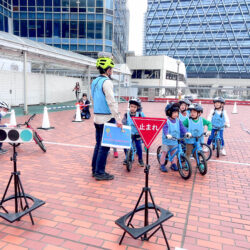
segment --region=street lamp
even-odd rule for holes
[[[176,61],[177,65],[177,70],[176,85],[176,99],[178,99],[178,91],[179,77],[179,66],[181,62],[179,59]]]

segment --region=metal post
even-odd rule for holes
[[[121,77],[121,73],[119,73],[119,77],[118,88],[118,103],[120,103],[120,89]]]
[[[47,85],[46,70],[46,66],[44,63],[44,105],[48,104],[47,103]]]
[[[89,99],[92,99],[91,94],[90,87],[91,83],[90,70],[90,66],[88,66],[88,72],[87,70],[88,74],[87,86],[87,90]]]
[[[176,85],[176,97],[178,100],[178,92],[179,78],[179,70],[180,60],[175,61],[177,62],[177,70]]]
[[[23,79],[24,93],[23,91],[24,95],[24,114],[28,114],[27,98],[27,53],[26,51],[22,51],[23,57]]]

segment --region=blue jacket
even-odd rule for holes
[[[94,114],[99,114],[110,115],[111,113],[111,112],[107,103],[105,95],[103,91],[103,85],[104,83],[108,78],[104,76],[100,76],[93,80],[93,81],[91,85],[91,92],[93,100],[94,106]]]
[[[222,112],[222,116],[215,111],[211,122],[212,122],[212,126],[213,128],[217,128],[221,127],[225,125],[225,117],[224,112]],[[223,127],[222,130],[224,129]]]
[[[175,123],[171,122],[168,118],[167,120],[168,130],[168,134],[172,135],[173,137],[180,138],[180,123],[178,118],[177,118]],[[167,145],[176,145],[179,143],[175,140],[171,140],[166,138],[166,136],[163,131],[162,134],[162,144]]]
[[[130,112],[127,112],[124,117],[123,122],[127,123],[125,124],[131,126],[131,134],[134,135],[139,135],[139,132],[137,130],[136,126],[135,126],[131,117]],[[136,115],[132,117],[145,117],[144,113],[142,112],[136,112]]]
[[[188,121],[189,122],[188,131],[189,132],[193,135],[192,136],[196,137],[201,136],[204,131],[203,121],[202,117],[199,117],[199,120],[196,124],[190,117]],[[189,139],[185,139],[185,142],[188,144],[194,144],[196,139],[195,138],[191,138]],[[202,137],[198,139],[200,140],[199,141],[203,142],[203,137]]]

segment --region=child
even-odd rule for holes
[[[90,102],[87,97],[87,94],[85,93],[83,93],[82,97],[79,102],[80,102],[81,115],[83,117],[81,118],[90,119],[91,115],[89,109]]]
[[[177,140],[172,140],[171,141],[172,137],[179,138],[185,134],[186,130],[181,122],[178,117],[179,113],[179,104],[177,103],[171,103],[166,106],[165,111],[166,115],[168,118],[163,128],[162,139],[162,152],[160,161],[161,165],[160,170],[163,172],[168,172],[168,171],[165,165],[165,161],[166,155],[168,152],[170,150],[178,144]],[[175,171],[179,170],[176,164],[176,160],[174,159],[171,163],[171,169]],[[173,150],[172,155],[174,152]]]
[[[224,106],[225,102],[224,98],[221,97],[217,97],[213,100],[214,104],[214,109],[212,109],[208,117],[208,120],[212,122],[212,132],[209,138],[208,139],[207,144],[210,145],[213,139],[214,135],[215,129],[218,128],[226,126],[226,127],[230,127],[230,123],[226,110],[224,110]],[[224,141],[223,134],[224,128],[221,128],[219,132],[220,134],[221,142],[222,146],[221,150],[221,154],[225,156],[226,155],[226,151],[224,147]]]
[[[189,139],[185,139],[186,147],[186,155],[188,159],[189,159],[193,149],[193,146],[195,142],[195,138],[189,138],[192,136],[196,137],[201,136],[204,132],[204,126],[207,126],[208,130],[206,133],[207,136],[211,134],[212,125],[211,122],[201,117],[202,112],[203,114],[203,109],[201,105],[197,104],[191,104],[189,107],[190,113],[190,117],[186,119],[183,123],[183,124],[187,129],[188,127],[188,132],[185,136]],[[203,142],[203,137],[202,137],[198,139],[201,140],[199,141]]]
[[[185,99],[182,99],[179,101],[180,107],[179,119],[183,122],[185,119],[189,118],[189,115],[187,111],[188,107],[192,104],[191,103],[188,99],[184,98]]]
[[[144,165],[143,159],[142,156],[142,148],[141,143],[142,143],[140,135],[135,126],[131,117],[145,117],[144,113],[142,112],[136,112],[141,109],[141,103],[136,99],[132,99],[130,100],[129,101],[129,110],[126,114],[125,112],[122,122],[124,125],[128,125],[131,126],[132,143],[135,143],[137,153],[138,157],[138,161],[141,167],[145,166]],[[125,159],[123,163],[125,166],[127,163],[127,159]],[[124,151],[126,156],[127,151],[126,148]]]
[[[7,113],[9,111],[9,107],[7,103],[3,101],[0,101],[0,122],[3,116],[4,117]],[[2,143],[0,143],[0,154],[4,154],[8,151],[4,149],[2,149]]]

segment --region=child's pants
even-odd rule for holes
[[[169,150],[170,150],[176,146],[177,145],[167,145],[163,144],[162,147],[162,152],[160,161],[161,165],[164,165],[165,163],[166,156]],[[176,159],[175,161],[176,157],[175,156],[171,163],[175,163]],[[172,156],[176,151],[177,150],[173,150],[171,153]]]
[[[214,134],[216,130],[214,129],[212,129],[211,134],[208,139],[207,144],[210,145],[211,145],[212,141],[214,137]],[[220,140],[221,138],[221,142],[222,148],[224,146],[224,142],[223,133],[224,130],[219,130],[218,133],[219,131]]]
[[[138,160],[142,160],[142,148],[141,143],[142,145],[141,141],[141,137],[140,139],[139,135],[132,135],[132,143],[135,143],[137,153],[138,157]],[[126,155],[128,150],[126,149],[124,149],[125,155]]]

